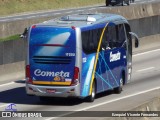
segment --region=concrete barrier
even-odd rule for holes
[[[147,4],[149,3],[142,4],[138,4],[131,6],[127,6],[115,7],[113,10],[112,8],[106,9],[102,9],[94,10],[94,12],[108,13],[112,13],[119,14],[123,16],[129,20],[132,19],[136,19],[143,18],[151,16],[155,16],[160,14],[159,7],[160,9],[160,2],[155,2],[157,3]]]
[[[140,38],[140,47],[138,48],[134,48],[134,45],[133,48],[133,54],[135,54],[139,52],[143,52],[149,50],[156,49],[160,49],[160,34],[156,34],[156,35],[145,36],[145,37]]]
[[[27,41],[20,39],[18,40],[14,40],[2,42],[0,42],[0,65],[2,65],[12,63],[19,62],[25,60],[26,55]]]
[[[137,19],[146,17],[160,15],[160,11],[159,10],[160,6],[160,2],[155,2],[157,3],[147,4],[139,4],[128,6],[118,7],[114,7],[114,9],[110,7],[111,8],[106,7],[93,10],[89,10],[88,12],[97,13],[95,12],[104,13],[112,13],[119,14],[125,17],[129,20],[133,19]],[[66,15],[62,13],[61,15],[55,15],[48,17],[41,17],[28,19],[12,21],[8,22],[0,22],[0,38],[1,38],[12,35],[17,34],[19,34],[23,32],[24,28],[30,26],[32,24],[38,23],[46,20],[64,15]]]
[[[6,83],[7,82],[5,81],[10,82],[18,80],[26,78],[25,77],[25,62],[23,61],[19,62],[18,62],[2,65],[0,65],[0,84]]]
[[[151,35],[158,34],[160,33],[160,26],[159,28],[160,22],[160,15],[157,16],[156,14],[156,16],[148,17],[137,19],[129,20],[129,23],[133,32],[135,32],[140,38],[143,37]]]

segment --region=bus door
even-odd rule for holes
[[[101,61],[102,58],[101,67],[105,72],[103,72],[102,76],[103,78],[103,83],[104,90],[112,89],[118,86],[119,86],[120,74],[120,67],[122,64],[121,57],[122,59],[121,55],[122,57],[121,49],[117,46],[119,46],[118,43],[117,37],[118,39],[117,34],[118,36],[115,23],[114,25],[110,25],[109,23],[109,25],[106,29],[103,36],[101,45],[101,49],[99,57]],[[98,69],[98,66],[97,67]]]
[[[132,39],[131,34],[128,33],[132,30],[130,30],[130,26],[127,24],[125,24],[125,28],[126,34],[127,38],[126,36],[126,41],[125,46],[127,50],[126,53],[127,51],[127,71],[128,75],[127,73],[128,79],[127,78],[128,82],[131,80],[132,68]]]
[[[106,86],[104,87],[114,88],[118,86],[119,86],[119,80],[121,79],[122,71],[125,67],[126,61],[126,49],[124,45],[126,40],[126,38],[123,24],[119,24],[121,25],[114,25],[108,26],[106,31],[103,37],[102,44],[102,49],[105,49],[105,65],[107,65],[106,70],[106,76],[108,76],[108,78],[106,80],[108,80],[108,86]],[[105,82],[107,81],[103,81]]]

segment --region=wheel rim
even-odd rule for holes
[[[123,85],[123,79],[120,79],[120,86],[122,89]]]

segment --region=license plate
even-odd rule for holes
[[[55,93],[57,91],[54,89],[47,89],[45,90],[49,93]]]

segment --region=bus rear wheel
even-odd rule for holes
[[[96,92],[96,86],[94,81],[91,87],[93,88],[91,88],[92,92],[91,90],[91,95],[86,98],[87,102],[93,102],[95,100]]]

